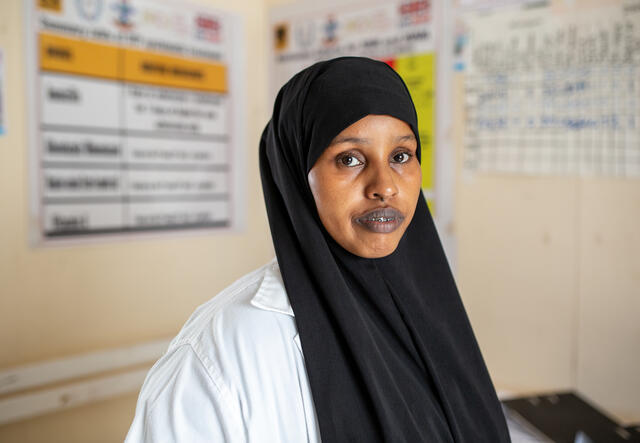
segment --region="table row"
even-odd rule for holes
[[[163,230],[171,229],[224,227],[231,225],[231,204],[228,198],[224,200],[162,203],[112,203],[75,205],[71,204],[51,205],[45,205],[43,209],[43,234],[48,237],[81,235],[104,233],[122,233],[134,231]]]
[[[169,88],[128,83],[56,73],[41,72],[39,76],[39,97],[41,105],[40,124],[67,127],[72,121],[74,131],[91,130],[98,133],[102,131],[107,134],[114,130],[127,130],[148,131],[151,136],[155,133],[186,134],[228,136],[228,98],[226,94]]]

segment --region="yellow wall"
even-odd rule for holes
[[[69,442],[88,443],[114,443],[123,441],[134,414],[137,394],[131,394],[111,400],[99,402],[83,407],[58,412],[0,427],[0,440],[4,443],[65,443]]]
[[[203,235],[123,241],[70,247],[32,248],[28,246],[28,206],[26,125],[23,10],[23,2],[19,0],[1,0],[0,5],[0,47],[5,50],[8,134],[0,137],[0,368],[93,350],[122,346],[175,335],[192,311],[238,277],[268,261],[273,253],[260,184],[257,153],[259,137],[268,119],[270,106],[266,102],[267,82],[265,40],[265,3],[260,0],[203,0],[199,3],[240,13],[245,19],[247,52],[246,154],[247,227],[244,232],[232,235]],[[0,427],[0,442],[73,442],[122,441],[132,418],[136,395],[131,395],[114,400]]]

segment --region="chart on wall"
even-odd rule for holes
[[[376,1],[367,0],[344,2],[289,5],[272,9],[270,16],[271,35],[270,80],[271,104],[280,87],[297,72],[317,61],[348,55],[366,56],[386,62],[398,72],[408,86],[416,107],[422,148],[423,192],[433,212],[435,203],[435,146],[436,72],[435,41],[433,29],[433,6],[431,0],[396,0]]]
[[[466,125],[464,163],[467,170],[485,172],[498,172],[537,175],[640,177],[640,0],[614,1],[582,3],[561,1],[543,2],[507,9],[484,10],[463,15],[461,19],[469,41],[465,61]]]
[[[35,241],[53,242],[68,239],[91,239],[136,234],[211,229],[237,229],[242,223],[243,194],[241,190],[243,146],[241,124],[243,66],[239,38],[242,34],[242,22],[237,16],[218,10],[177,2],[149,0],[29,0],[27,7],[27,63],[29,103],[31,235]]]

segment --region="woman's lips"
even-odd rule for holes
[[[405,217],[399,210],[389,207],[375,209],[355,218],[355,223],[361,226],[372,232],[379,233],[389,233],[395,231],[402,223]]]

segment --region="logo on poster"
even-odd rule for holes
[[[429,22],[431,19],[431,0],[414,0],[412,1],[404,1],[399,5],[400,23],[401,26],[410,26]]]
[[[127,0],[120,0],[119,2],[112,4],[112,8],[116,13],[117,15],[113,23],[122,30],[130,30],[134,25],[131,20],[131,16],[133,15],[135,11],[133,7],[131,6]]]
[[[98,19],[102,12],[104,3],[103,0],[75,0],[76,9],[79,15],[86,20],[90,21],[94,21]]]
[[[161,29],[165,32],[171,32],[185,37],[188,33],[188,26],[187,21],[184,15],[176,13],[167,13],[154,9],[146,9],[141,12],[141,17],[140,21],[145,24],[149,24],[156,28]]]
[[[332,14],[328,16],[327,21],[324,26],[324,30],[325,36],[323,42],[325,46],[334,46],[337,42],[337,35],[338,23],[334,15]]]
[[[219,42],[221,37],[221,25],[218,19],[212,16],[198,15],[195,20],[196,24],[196,37],[199,39],[211,42]]]
[[[345,34],[361,35],[364,33],[369,33],[374,32],[377,34],[390,30],[393,26],[394,22],[386,10],[380,10],[376,11],[368,11],[364,13],[346,18],[343,24],[342,28]]]
[[[274,25],[274,46],[277,51],[282,51],[288,47],[289,35],[289,27],[288,23],[282,23]]]

